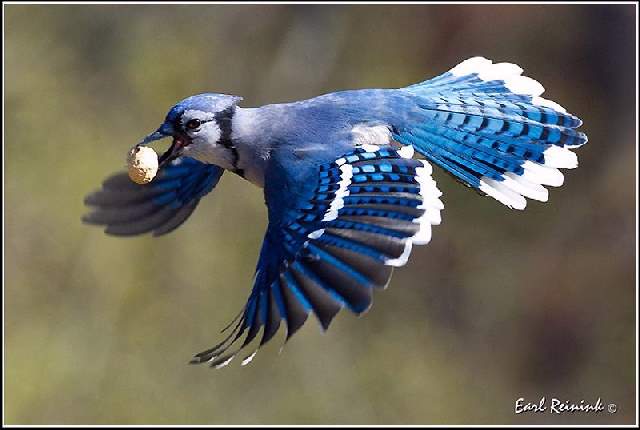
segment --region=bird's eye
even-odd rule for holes
[[[186,124],[187,129],[192,130],[196,129],[197,128],[201,125],[201,121],[198,119],[190,119]]]

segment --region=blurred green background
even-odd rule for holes
[[[633,423],[636,414],[635,325],[635,5],[198,5],[4,5],[5,41],[5,423],[16,424],[440,424]],[[565,186],[551,190],[549,203],[530,202],[526,212],[511,211],[458,185],[446,174],[435,172],[446,207],[430,246],[417,248],[408,266],[396,271],[390,289],[376,294],[374,307],[360,319],[343,310],[325,335],[312,318],[278,356],[282,336],[268,344],[247,368],[234,363],[221,371],[186,364],[192,355],[218,342],[220,329],[236,314],[247,298],[266,220],[261,190],[229,174],[181,229],[163,238],[117,239],[81,222],[84,196],[113,171],[123,168],[126,151],[140,138],[157,127],[172,104],[189,95],[207,91],[243,95],[245,107],[301,99],[341,89],[405,86],[439,74],[474,54],[518,64],[546,87],[546,95],[582,118],[591,143],[578,150],[581,168],[566,173]],[[541,397],[616,403],[616,414],[513,414],[517,397],[537,402]]]

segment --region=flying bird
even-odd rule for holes
[[[544,202],[549,198],[546,186],[561,186],[565,178],[559,169],[578,167],[574,149],[588,142],[585,134],[576,130],[583,122],[556,103],[541,97],[544,89],[536,80],[523,76],[521,67],[474,56],[438,77],[400,89],[362,89],[336,92],[301,101],[250,108],[239,107],[242,97],[213,93],[191,96],[172,106],[160,127],[137,145],[172,137],[171,147],[160,157],[158,174],[149,184],[135,184],[123,172],[105,179],[100,190],[86,196],[85,203],[93,208],[82,220],[105,227],[107,235],[128,236],[150,233],[156,237],[173,231],[188,219],[201,199],[215,188],[224,172],[229,171],[263,189],[268,213],[268,224],[255,272],[252,289],[245,306],[229,326],[227,337],[217,345],[194,356],[192,363],[208,363],[214,367],[224,366],[262,333],[256,349],[242,360],[245,365],[284,325],[287,341],[313,313],[325,331],[341,307],[360,315],[371,307],[373,289],[386,287],[394,267],[407,263],[413,246],[429,243],[433,225],[441,224],[442,195],[432,177],[432,165],[438,166],[466,186],[513,209],[525,210],[527,198]]]

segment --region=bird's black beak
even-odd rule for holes
[[[163,130],[163,127],[160,127],[159,129],[148,135],[141,141],[137,144],[137,146],[144,145],[146,145],[154,141],[156,141],[162,139],[171,135],[172,134],[165,132],[169,130]]]
[[[174,132],[173,127],[165,123],[157,130],[147,136],[137,144],[137,146],[146,145],[150,143],[164,138],[173,136],[173,141],[169,149],[160,156],[158,160],[159,162],[159,167],[161,167],[167,163],[180,156],[182,148],[183,148],[191,142],[188,137],[179,133]]]

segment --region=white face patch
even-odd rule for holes
[[[198,129],[191,131],[187,131],[187,133],[192,140],[194,144],[199,143],[209,145],[215,145],[219,142],[221,135],[221,130],[219,126],[215,120],[211,120],[208,122],[204,122]]]
[[[382,146],[388,145],[391,140],[391,132],[386,125],[379,125],[373,126],[364,124],[360,124],[353,127],[352,132],[353,141],[356,147],[361,147],[368,152],[375,152]]]
[[[186,156],[194,158],[202,162],[218,165],[225,168],[233,168],[232,154],[228,149],[219,143],[222,133],[214,114],[197,110],[186,110],[181,118],[182,125],[186,125],[190,120],[197,119],[203,122],[197,129],[191,130],[185,127],[185,132],[191,140],[191,143],[183,149],[182,153]]]
[[[217,143],[221,135],[221,131],[215,119],[215,115],[211,113],[197,110],[186,110],[181,117],[181,122],[188,136],[195,142],[196,140],[211,144]],[[201,126],[194,130],[189,130],[186,126],[190,120],[195,120],[193,119],[202,121]]]

